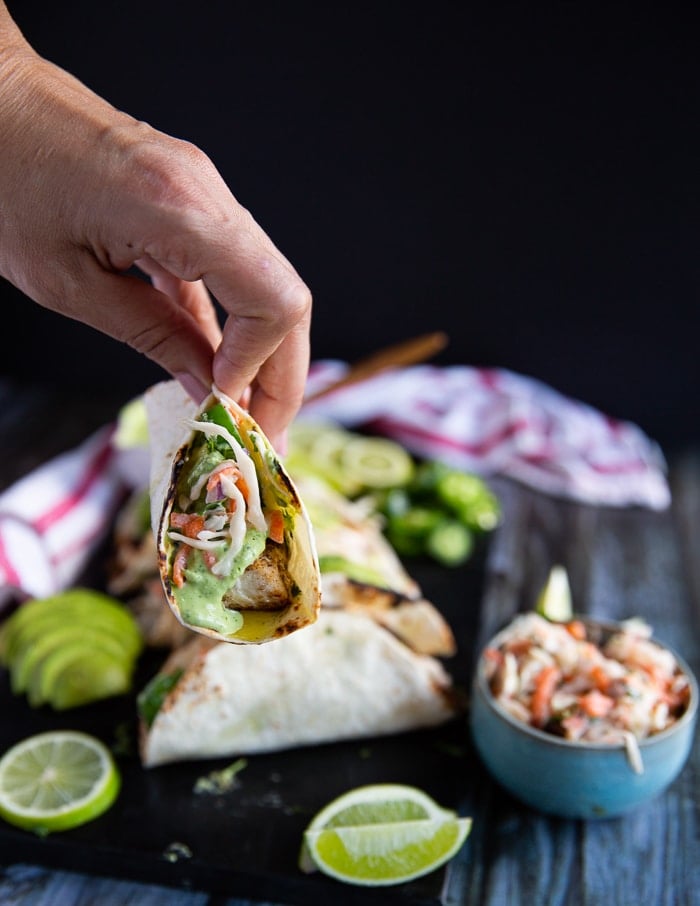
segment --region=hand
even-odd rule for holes
[[[309,361],[310,292],[297,273],[226,186],[211,162],[197,147],[166,135],[112,107],[69,74],[39,57],[26,43],[0,1],[0,249],[0,273],[39,304],[90,325],[144,353],[180,380],[193,397],[204,398],[212,381],[231,397],[248,400],[251,412],[275,444],[284,446],[284,431],[301,404]],[[226,314],[222,332],[208,291],[215,296]],[[151,277],[151,283],[124,272],[135,265]]]

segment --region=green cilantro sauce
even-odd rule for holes
[[[239,631],[244,622],[243,616],[237,611],[226,608],[223,602],[224,595],[240,576],[264,551],[266,542],[266,533],[252,528],[248,528],[241,550],[233,561],[232,569],[228,576],[218,577],[206,566],[201,551],[193,549],[189,557],[187,566],[183,571],[185,580],[182,587],[173,587],[174,596],[183,618],[188,624],[211,629],[226,635],[232,635]]]

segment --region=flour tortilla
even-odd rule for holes
[[[458,713],[451,679],[438,659],[415,653],[367,616],[324,609],[314,625],[271,646],[234,646],[195,640],[172,654],[160,672],[167,674],[184,667],[183,675],[165,700],[150,728],[142,724],[140,746],[143,765],[149,767],[171,762],[267,752],[344,739],[370,737],[441,724]]]
[[[231,400],[226,399],[227,406],[232,410],[240,432],[244,439],[252,432],[275,464],[275,475],[264,474],[256,463],[256,470],[263,500],[266,486],[275,481],[291,502],[294,517],[291,529],[286,528],[283,552],[286,584],[293,590],[275,609],[256,609],[254,600],[250,608],[241,608],[243,626],[232,635],[224,634],[215,629],[188,622],[181,612],[175,596],[172,575],[172,543],[168,536],[170,517],[175,499],[178,479],[196,432],[186,424],[187,420],[197,419],[219,396],[211,395],[198,407],[177,381],[165,381],[151,387],[144,395],[148,421],[150,456],[150,499],[152,528],[156,541],[161,579],[167,601],[172,611],[182,624],[195,631],[218,641],[257,644],[280,638],[315,621],[320,607],[320,577],[313,533],[304,505],[263,432],[248,413]]]
[[[295,478],[296,486],[304,500],[314,525],[316,548],[322,565],[327,564],[321,576],[323,608],[338,608],[364,613],[388,629],[416,652],[441,657],[451,657],[457,652],[457,643],[451,628],[439,609],[424,597],[418,583],[408,572],[394,549],[384,535],[379,519],[363,500],[351,501],[319,479],[306,475]],[[366,573],[376,577],[373,581],[351,576],[342,571],[334,571],[326,568],[329,561],[357,564]]]

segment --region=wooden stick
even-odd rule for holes
[[[443,332],[433,332],[382,349],[352,365],[343,377],[306,398],[304,404],[318,399],[342,387],[362,381],[390,368],[407,366],[423,362],[435,355],[447,345],[449,337]]]

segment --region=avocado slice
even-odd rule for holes
[[[134,639],[140,648],[141,639],[137,624],[125,606],[116,600],[102,593],[89,589],[73,589],[50,597],[31,600],[24,604],[8,618],[0,629],[0,661],[5,664],[10,664],[20,637],[35,624],[46,618],[50,613],[54,617],[81,623],[90,623],[99,616],[111,616],[114,630]]]
[[[52,626],[34,640],[32,644],[27,644],[18,652],[11,665],[11,687],[14,694],[21,694],[27,689],[30,678],[37,669],[39,664],[55,650],[65,647],[75,641],[79,641],[85,649],[103,649],[128,666],[133,662],[134,656],[130,643],[125,643],[119,634],[108,633],[104,627],[95,628],[73,623],[67,625],[63,619],[60,624]]]
[[[142,650],[143,641],[136,621],[124,606],[101,594],[85,590],[86,594],[75,595],[70,592],[50,598],[38,599],[26,603],[7,620],[0,631],[0,661],[6,666],[11,666],[17,658],[22,656],[25,649],[32,646],[41,638],[59,626],[73,625],[79,628],[91,627],[107,635],[119,638],[134,657]]]
[[[86,652],[65,664],[57,673],[51,671],[53,678],[51,687],[48,691],[48,702],[55,710],[64,710],[128,692],[131,685],[131,668],[120,660],[104,653]]]
[[[30,706],[34,707],[53,702],[54,697],[61,692],[65,695],[66,686],[72,686],[74,697],[82,690],[86,700],[93,700],[97,697],[96,693],[102,685],[124,691],[129,688],[132,668],[132,664],[123,658],[116,658],[112,652],[101,646],[86,646],[82,640],[78,639],[48,653],[45,657],[39,660],[28,680],[27,693]],[[68,679],[60,680],[65,671],[72,671],[67,674]]]

